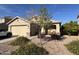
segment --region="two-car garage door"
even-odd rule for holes
[[[10,28],[13,35],[16,35],[25,36],[29,35],[29,30],[28,26],[24,25],[25,26],[21,25],[23,26],[11,26],[11,28]]]

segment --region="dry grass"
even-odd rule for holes
[[[74,41],[70,43],[65,45],[69,51],[77,55],[79,55],[79,40],[75,41]]]
[[[17,39],[16,37],[16,40],[15,40],[9,44],[12,45],[17,46],[15,45],[23,46],[27,44],[30,40],[28,38],[24,37],[18,37]]]

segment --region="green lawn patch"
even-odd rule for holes
[[[79,55],[79,39],[78,41],[74,41],[66,45],[65,45],[69,51],[77,55]]]
[[[16,45],[23,46],[27,44],[30,40],[28,38],[24,37],[17,37],[19,38],[15,38],[17,39],[12,42],[9,44],[16,46]]]
[[[36,46],[35,44],[31,43],[32,44],[28,44],[25,46],[20,46],[20,48],[15,51],[11,52],[12,55],[47,55],[48,53],[44,48]]]

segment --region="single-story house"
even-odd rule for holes
[[[33,21],[35,22],[35,20],[39,20],[35,17],[32,17],[31,20],[25,20],[25,19],[18,16],[17,16],[10,21],[5,24],[8,25],[8,30],[10,33],[11,31],[13,35],[27,36],[28,36],[32,33],[30,32],[33,32],[32,28],[34,28],[30,25],[32,20]],[[60,24],[62,23],[57,21],[51,20],[53,25],[51,26],[52,30],[56,32],[58,34],[60,34]],[[39,29],[34,29],[34,31],[37,31]]]

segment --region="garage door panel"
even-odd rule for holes
[[[28,31],[29,33],[29,28],[26,26],[12,26],[11,29],[12,34],[14,35],[18,35],[23,36],[27,35]]]

